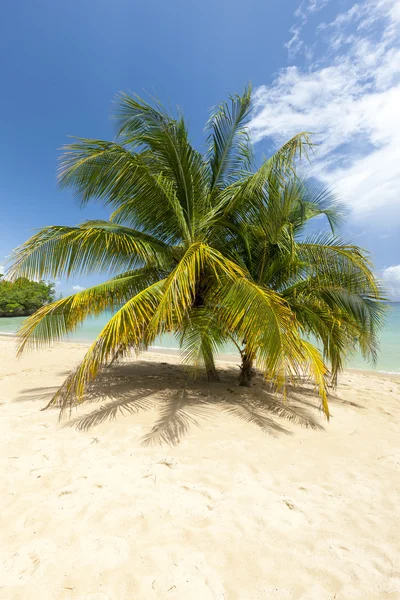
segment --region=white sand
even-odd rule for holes
[[[400,380],[389,376],[346,372],[335,396],[331,400],[332,420],[328,425],[314,407],[315,399],[307,391],[286,406],[270,397],[259,381],[250,391],[237,388],[228,364],[220,385],[188,382],[172,357],[150,354],[138,363],[124,364],[103,376],[92,393],[92,401],[73,413],[71,421],[59,424],[57,410],[39,411],[85,350],[79,344],[65,344],[15,360],[12,339],[0,339],[0,435],[2,439],[0,493],[0,598],[10,600],[150,600],[361,599],[400,599]],[[300,418],[314,427],[306,428],[279,415],[283,407],[287,417]],[[177,446],[164,443],[178,439]]]

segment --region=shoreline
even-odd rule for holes
[[[348,367],[343,370],[342,374],[347,373],[345,372],[369,376],[374,376],[386,379],[391,378],[400,379],[400,372],[384,371],[378,370],[354,368]],[[144,356],[148,353],[160,355],[165,355],[166,357],[177,356],[179,355],[179,348],[173,348],[163,347],[157,346],[153,346],[139,355],[140,356]],[[65,340],[55,342],[47,347],[49,348],[66,344],[66,348],[74,344],[81,346],[89,347],[92,343],[87,340]],[[234,354],[218,354],[215,361],[222,363],[229,363],[233,364],[239,362],[239,356]],[[16,339],[16,333],[0,333],[0,339]]]

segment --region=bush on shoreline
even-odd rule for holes
[[[14,281],[4,280],[0,274],[0,317],[27,316],[33,314],[36,310],[54,300],[54,285],[46,283],[43,281],[36,282],[24,277],[19,278]]]

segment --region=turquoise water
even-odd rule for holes
[[[367,363],[358,355],[349,358],[347,366],[353,368],[400,373],[400,303],[392,303],[388,312],[386,324],[380,335],[380,354],[378,362],[376,366]],[[97,318],[90,318],[85,321],[81,328],[67,338],[73,341],[93,341],[109,318],[109,315],[103,315]],[[22,317],[12,317],[8,318],[0,318],[0,334],[7,334],[12,335],[18,330],[24,318]],[[163,348],[178,348],[178,344],[173,335],[167,335],[156,341],[155,346]],[[224,352],[231,354],[237,354],[234,345],[225,347]]]

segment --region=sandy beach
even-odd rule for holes
[[[237,365],[221,362],[221,383],[208,386],[204,381],[189,381],[174,357],[150,352],[137,361],[125,362],[105,372],[90,391],[89,401],[59,423],[57,410],[40,410],[86,350],[84,344],[62,344],[16,359],[14,339],[0,338],[1,531],[0,566],[0,599],[10,600],[131,600],[382,599],[400,599],[400,379],[387,375],[346,372],[330,401],[332,420],[328,424],[316,407],[318,403],[309,387],[291,396],[286,405],[279,401],[260,380],[250,390],[236,387]]]

